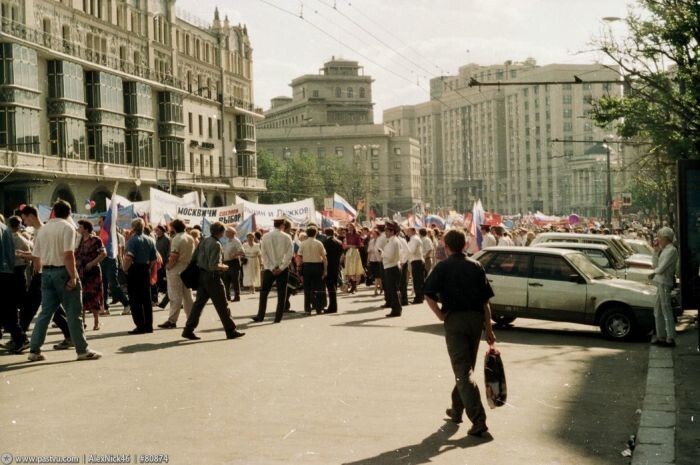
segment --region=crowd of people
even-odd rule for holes
[[[538,232],[524,227],[507,230],[503,225],[481,226],[481,240],[461,229],[415,228],[387,220],[370,228],[351,224],[322,230],[312,223],[296,229],[287,218],[276,218],[270,231],[250,231],[241,242],[236,229],[218,222],[211,224],[206,238],[198,225],[188,226],[179,218],[166,225],[149,226],[141,217],[133,220],[129,231],[117,231],[108,248],[89,221],[72,222],[70,205],[61,199],[54,204],[51,219],[43,223],[32,205],[23,206],[16,215],[0,222],[0,283],[3,289],[12,289],[0,303],[0,327],[12,337],[3,347],[15,355],[29,349],[29,361],[45,360],[42,349],[49,325],[53,321],[63,334],[63,340],[53,346],[55,350],[75,349],[78,360],[97,360],[103,355],[87,346],[85,314],[92,313],[94,332],[104,327],[99,316],[110,314],[109,303],[123,305],[122,314],[131,315],[134,325],[132,335],[153,333],[153,307],[169,308],[167,319],[157,326],[163,329],[177,328],[181,309],[186,315],[181,337],[191,340],[201,339],[195,332],[206,303],[211,300],[228,339],[243,337],[233,320],[230,305],[241,300],[241,293],[259,293],[258,310],[251,322],[262,322],[266,316],[268,298],[274,285],[277,299],[273,322],[279,324],[290,309],[289,296],[303,290],[303,310],[306,314],[338,313],[338,292],[353,295],[362,283],[383,297],[388,319],[401,316],[404,307],[426,301],[439,319],[445,321],[447,344],[457,381],[447,415],[458,424],[464,411],[473,423],[470,433],[481,434],[487,430],[479,393],[471,375],[482,329],[490,345],[495,341],[488,302],[493,292],[479,263],[467,258],[480,248],[530,245]],[[670,298],[678,254],[673,245],[674,233],[668,227],[658,230],[658,244],[652,280],[659,288],[655,310],[656,332],[652,342],[662,345],[672,344],[675,333]],[[646,230],[614,231],[638,238],[645,236]],[[590,229],[584,232],[605,234],[611,231]],[[409,301],[409,279],[412,283],[413,299]],[[99,227],[105,229],[105,218],[99,218]],[[35,322],[29,338],[30,322]]]

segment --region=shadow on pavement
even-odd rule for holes
[[[24,361],[15,363],[12,363],[4,365],[0,364],[0,372],[6,372],[29,368],[33,367],[38,368],[45,367],[51,365],[56,365],[68,363],[77,362],[77,360],[67,360],[57,361],[29,362],[26,358],[26,353],[21,355],[23,355]]]
[[[482,437],[467,436],[456,440],[450,439],[455,435],[459,428],[459,426],[447,420],[437,431],[431,434],[419,443],[405,446],[390,451],[384,452],[376,456],[351,462],[348,462],[343,465],[411,465],[428,463],[432,462],[432,458],[451,450],[459,448],[467,448],[477,446],[492,441],[493,437],[488,433]]]
[[[213,342],[226,341],[225,337],[222,339],[211,339],[195,341],[187,340],[183,338],[171,341],[159,343],[142,343],[124,346],[118,349],[117,354],[128,354],[140,352],[146,352],[170,348],[180,346],[204,343]]]

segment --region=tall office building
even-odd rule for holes
[[[487,208],[506,213],[524,213],[538,211],[553,214],[578,213],[582,215],[601,216],[605,208],[607,148],[600,141],[611,139],[612,127],[598,129],[587,115],[595,99],[622,91],[615,71],[599,65],[568,65],[556,64],[540,66],[530,59],[522,63],[505,62],[501,65],[483,66],[472,64],[460,67],[458,75],[431,79],[431,101],[417,105],[392,108],[384,111],[384,123],[396,130],[398,134],[419,138],[424,157],[422,161],[422,178],[425,202],[435,209],[468,210],[479,197]],[[625,169],[631,151],[612,143],[610,147],[614,198],[620,194],[626,178]],[[469,86],[471,79],[483,83],[523,83],[509,86]],[[575,77],[582,81],[574,84]]]
[[[69,201],[80,213],[89,199],[96,202],[93,211],[102,211],[118,180],[118,193],[134,200],[148,199],[149,187],[159,187],[177,194],[195,189],[204,193],[212,206],[232,203],[235,193],[255,199],[266,183],[256,177],[256,146],[254,121],[263,117],[253,106],[252,51],[246,27],[221,20],[217,9],[210,24],[176,10],[175,0],[2,0],[0,42],[0,204],[6,214],[22,203],[50,203],[59,198]]]
[[[307,153],[322,157],[341,157],[348,165],[354,164],[366,180],[366,189],[377,193],[371,200],[372,207],[378,215],[390,215],[398,211],[410,210],[421,203],[420,163],[421,157],[418,141],[412,136],[396,134],[394,130],[382,124],[373,124],[371,77],[363,75],[363,69],[358,62],[333,58],[320,69],[318,74],[304,75],[291,81],[292,97],[279,97],[272,99],[271,108],[265,112],[265,119],[257,124],[259,148],[281,158],[287,158],[298,153]]]

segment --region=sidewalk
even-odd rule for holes
[[[666,464],[687,465],[696,465],[700,456],[700,377],[700,354],[697,350],[698,346],[698,334],[694,323],[696,312],[688,312],[680,318],[676,341],[678,346],[674,349],[651,346],[649,352],[649,365],[647,374],[646,387],[637,439],[637,445],[632,458],[632,465],[662,465]]]
[[[676,391],[677,412],[676,421],[676,465],[696,465],[700,459],[700,354],[697,350],[698,346],[698,330],[696,326],[687,325],[685,331],[679,334],[677,340],[678,344],[674,354],[674,364]]]

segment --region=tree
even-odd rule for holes
[[[630,12],[625,20],[630,34],[618,40],[610,30],[596,41],[596,45],[618,66],[626,84],[624,96],[612,96],[601,99],[594,104],[593,117],[600,126],[605,126],[612,122],[618,122],[618,134],[626,138],[634,138],[650,143],[649,153],[664,158],[669,162],[684,158],[700,159],[700,64],[698,60],[698,49],[700,41],[700,3],[696,0],[638,0],[639,8]]]

